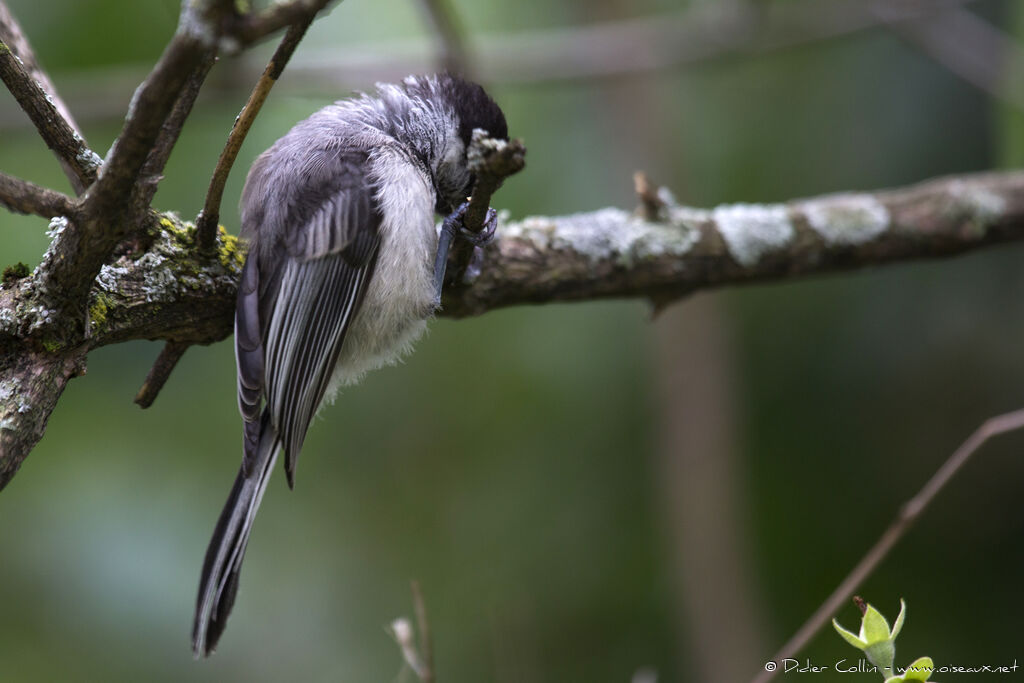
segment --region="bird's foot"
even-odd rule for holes
[[[469,230],[463,225],[464,215],[470,203],[465,202],[443,220],[439,237],[434,270],[434,310],[440,309],[442,290],[449,252],[453,239],[457,236],[473,245],[474,250],[466,269],[466,278],[472,280],[480,274],[484,247],[494,240],[497,226],[497,211],[489,207],[480,233]]]

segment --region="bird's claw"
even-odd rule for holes
[[[488,208],[482,228],[479,232],[474,232],[469,230],[463,226],[460,226],[459,235],[475,247],[482,247],[492,242],[495,236],[497,225],[497,211],[492,208]]]
[[[463,222],[469,203],[465,202],[443,219],[439,237],[438,248],[435,258],[434,281],[435,290],[434,303],[435,310],[440,307],[441,296],[449,249],[453,239],[457,236],[473,245],[473,254],[467,266],[466,275],[469,279],[474,279],[480,272],[480,268],[483,258],[483,247],[493,241],[497,226],[497,211],[489,207],[482,227],[478,233],[466,228]]]

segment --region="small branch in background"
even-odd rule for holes
[[[25,214],[34,214],[48,219],[57,216],[70,216],[74,214],[76,209],[73,200],[64,194],[15,177],[0,171],[0,205],[13,212]]]
[[[449,72],[461,75],[471,80],[475,80],[476,76],[472,67],[462,27],[448,0],[419,0],[419,4],[423,8],[432,29],[437,37],[441,47],[441,67]]]
[[[1004,73],[1018,73],[1024,66],[1024,49],[1015,39],[967,9],[954,7],[933,13],[913,21],[903,21],[899,6],[886,3],[873,3],[868,10],[876,17],[891,24],[893,31],[899,36],[967,83],[995,98],[1024,111],[1024,87],[1005,78]]]
[[[388,630],[398,645],[405,663],[421,683],[434,683],[435,679],[431,663],[432,654],[428,652],[421,653],[415,642],[412,624],[406,617],[400,617],[392,622]],[[423,624],[426,618],[424,611],[421,616],[422,604],[422,597],[419,593],[417,583],[413,582],[414,599],[417,603],[416,607],[418,620],[422,619],[421,624],[421,643],[428,642],[423,636]]]
[[[410,583],[419,636],[419,643],[425,670],[425,676],[420,679],[425,683],[433,683],[435,678],[434,673],[433,648],[431,633],[424,600],[419,581],[414,580]]]
[[[168,341],[154,363],[133,401],[142,408],[149,408],[153,403],[180,359],[188,348],[190,344],[173,341]]]
[[[254,14],[250,14],[240,17],[235,25],[229,28],[229,32],[241,47],[247,47],[284,28],[306,21],[309,15],[317,16],[332,0],[292,0],[276,2],[266,9]]]
[[[712,3],[700,3],[684,10],[580,26],[478,36],[474,42],[481,47],[473,52],[474,77],[490,84],[533,84],[613,78],[686,67],[722,59],[754,56],[835,39],[899,22],[913,22],[952,5],[966,5],[975,0],[950,0],[941,4],[920,3],[888,19],[871,14],[863,0],[806,0],[802,2],[745,3],[727,12]],[[337,48],[307,50],[290,62],[288,85],[280,85],[293,93],[342,91],[377,81],[391,81],[422,70],[434,51],[430,44],[405,41],[373,43]],[[85,70],[65,76],[63,87],[79,114],[94,119],[122,117],[126,91],[146,73],[130,66],[107,70]],[[278,3],[260,14],[243,17],[232,34],[243,46],[293,22],[302,11],[303,3]],[[21,121],[0,107],[0,128],[20,126]],[[242,68],[255,79],[265,65],[246,61]]]
[[[21,62],[30,78],[37,84],[57,113],[60,120],[64,121],[72,132],[77,135],[82,148],[89,150],[84,136],[46,73],[41,67],[28,41],[17,22],[4,2],[0,0],[0,39]],[[95,178],[95,168],[91,168],[91,173],[77,166],[57,149],[53,148],[56,156],[71,184],[76,194],[81,194],[84,190]]]
[[[219,221],[219,211],[226,182],[244,140],[269,93],[319,10],[327,2],[320,2],[307,9],[305,14],[291,25],[252,91],[248,100],[236,119],[212,176],[203,208],[196,219],[198,248],[205,251],[213,248]]]
[[[903,505],[897,516],[879,539],[834,591],[797,632],[775,655],[772,660],[777,664],[796,655],[827,622],[851,595],[870,575],[934,499],[977,451],[993,437],[1024,429],[1024,408],[988,419],[950,456],[913,498]],[[765,683],[773,678],[777,671],[777,667],[771,671],[763,670],[753,679],[754,683]]]

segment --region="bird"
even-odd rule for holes
[[[301,121],[256,159],[248,174],[240,200],[241,234],[250,244],[238,287],[234,324],[238,403],[243,422],[242,464],[212,536],[203,563],[192,631],[192,648],[197,659],[212,654],[221,636],[238,592],[239,574],[256,514],[278,456],[282,451],[287,484],[293,489],[296,463],[312,418],[340,387],[355,384],[369,371],[394,362],[409,352],[439,305],[449,244],[458,235],[480,246],[493,237],[497,216],[491,208],[479,236],[466,230],[461,223],[475,179],[466,162],[473,130],[482,129],[492,138],[508,140],[507,122],[501,109],[480,85],[448,73],[409,77],[328,105]],[[435,216],[444,216],[439,232]]]

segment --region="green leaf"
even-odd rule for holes
[[[863,617],[861,631],[861,638],[866,641],[869,645],[878,642],[890,639],[890,628],[888,623],[882,614],[875,608],[869,604]]]
[[[837,633],[853,646],[858,649],[863,650],[867,647],[867,643],[855,634],[845,629],[838,623],[836,619],[832,619],[832,623]]]
[[[904,623],[906,612],[906,605],[902,597],[900,601],[901,608],[898,616],[892,630],[890,637],[895,640],[902,628]]]
[[[901,676],[894,676],[885,679],[884,683],[904,683],[905,679]]]
[[[920,657],[908,666],[904,676],[904,680],[909,681],[927,681],[934,668],[933,660],[928,657]]]

